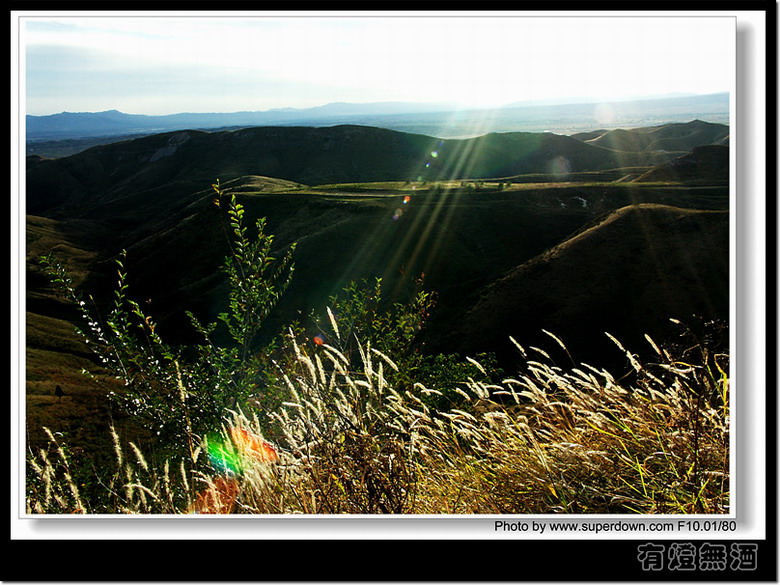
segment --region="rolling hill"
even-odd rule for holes
[[[650,349],[643,337],[646,332],[657,339],[667,339],[672,329],[669,319],[674,317],[690,324],[693,314],[705,320],[718,319],[727,320],[729,309],[729,224],[727,212],[683,209],[666,205],[642,204],[620,208],[584,230],[518,267],[483,289],[479,300],[452,329],[440,346],[458,347],[464,353],[472,353],[485,346],[500,348],[503,355],[519,357],[519,353],[506,341],[510,335],[522,343],[547,349],[565,367],[573,365],[542,329],[561,337],[577,365],[582,362],[599,367],[627,362],[622,353],[604,333],[610,333],[633,352]]]
[[[729,178],[730,168],[729,147],[721,144],[694,147],[691,152],[662,164],[642,174],[634,181],[641,182],[663,181],[668,182],[697,182],[710,184],[727,183]]]
[[[99,304],[109,302],[116,278],[115,257],[126,249],[129,291],[159,323],[159,332],[172,341],[193,341],[185,309],[211,321],[225,306],[225,282],[219,268],[228,250],[224,222],[209,186],[216,180],[235,192],[246,209],[247,221],[265,216],[278,254],[295,242],[296,276],[264,333],[270,336],[285,324],[323,306],[351,280],[382,277],[392,298],[402,299],[411,280],[424,273],[427,288],[438,292],[438,306],[421,341],[429,351],[497,351],[510,363],[516,356],[506,343],[510,333],[523,343],[544,343],[537,335],[543,327],[563,338],[579,358],[593,362],[615,350],[602,344],[605,329],[631,344],[640,333],[661,331],[668,317],[693,313],[727,319],[728,271],[728,188],[719,175],[703,173],[705,154],[722,157],[728,146],[695,148],[688,156],[702,161],[698,170],[685,176],[660,175],[678,155],[669,153],[615,151],[574,137],[543,133],[500,133],[469,139],[448,140],[362,126],[276,127],[214,132],[188,130],[161,134],[95,147],[63,159],[29,156],[26,176],[28,389],[31,412],[45,422],[83,428],[84,411],[105,413],[89,380],[76,381],[82,367],[98,365],[70,330],[79,321],[72,308],[57,300],[35,260],[52,249],[65,260],[77,281]],[[79,413],[59,422],[46,419],[48,401],[57,380],[78,401]],[[643,181],[623,180],[641,174]]]
[[[225,113],[180,113],[164,115],[149,115],[129,114],[115,110],[99,112],[65,112],[43,116],[26,115],[27,135],[28,140],[36,141],[56,139],[73,139],[116,135],[151,134],[192,129],[213,129],[233,127],[289,125],[326,126],[338,124],[357,117],[393,116],[451,111],[454,107],[449,104],[435,104],[400,102],[355,103],[337,102],[309,108],[280,108],[263,111],[249,111]]]
[[[378,248],[370,257],[389,267],[386,274],[401,270],[401,262],[392,263],[387,250],[399,250],[395,257],[415,259],[404,264],[406,270],[425,272],[438,288],[449,289],[454,282],[483,283],[558,242],[598,215],[631,203],[652,202],[689,207],[714,205],[700,191],[628,188],[624,186],[546,185],[529,190],[523,172],[561,181],[580,173],[580,179],[613,181],[624,175],[620,167],[646,172],[643,181],[668,168],[662,164],[651,171],[655,154],[618,152],[550,133],[503,133],[462,140],[445,140],[367,127],[342,126],[331,128],[257,128],[212,133],[195,131],[167,133],[99,147],[62,159],[29,158],[27,178],[27,210],[30,215],[59,220],[64,227],[79,221],[80,239],[90,241],[97,263],[88,278],[96,279],[101,265],[125,248],[131,252],[129,262],[137,266],[144,293],[154,297],[154,282],[159,277],[158,296],[176,298],[177,291],[214,280],[226,247],[212,208],[210,184],[218,179],[241,194],[250,215],[266,217],[281,247],[299,241],[301,266],[315,256],[317,266],[356,265],[355,258],[370,244]],[[320,191],[306,186],[390,180],[402,182],[386,195],[343,198],[353,188],[343,185]],[[415,202],[401,224],[414,225],[402,239],[388,221],[404,193],[414,193]],[[511,177],[502,188],[482,188],[475,194],[462,180]],[[691,124],[677,128],[665,126],[646,131],[689,136]],[[451,280],[436,281],[437,274],[449,271]],[[311,291],[321,288],[312,285],[321,275],[302,286]],[[351,279],[362,272],[356,269],[348,273]],[[187,256],[187,262],[165,261]],[[212,244],[199,250],[198,244],[206,241]],[[447,254],[461,262],[447,262]],[[450,181],[445,189],[436,183]],[[302,252],[311,243],[311,253]],[[168,252],[161,260],[159,250]],[[442,251],[433,255],[428,248]]]
[[[651,167],[673,158],[669,153],[624,153],[588,144],[570,137],[546,133],[505,133],[460,140],[442,140],[431,137],[360,126],[339,126],[328,128],[290,127],[267,127],[217,132],[186,131],[161,134],[92,148],[72,156],[59,159],[31,159],[27,172],[28,210],[31,214],[55,213],[98,216],[110,201],[110,215],[143,215],[149,213],[148,202],[160,207],[170,197],[172,204],[179,204],[183,192],[193,192],[217,179],[228,180],[247,175],[260,175],[311,185],[330,183],[409,180],[479,179],[540,172],[556,175],[562,180],[570,173],[642,166]]]
[[[721,144],[729,137],[729,128],[721,124],[713,124],[699,120],[695,120],[684,124],[667,124],[655,127],[631,129],[617,129],[604,132],[596,137],[584,140],[589,144],[596,145],[615,150],[630,152],[687,152],[698,146],[716,144]]]

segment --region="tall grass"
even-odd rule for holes
[[[517,347],[525,358],[523,369],[497,385],[466,378],[457,388],[463,400],[456,409],[433,410],[425,396],[443,391],[417,384],[402,391],[389,382],[398,366],[393,358],[363,342],[349,356],[328,344],[315,345],[290,336],[289,359],[279,366],[280,406],[272,412],[230,410],[222,426],[205,436],[187,459],[154,461],[116,435],[116,468],[104,487],[107,496],[98,505],[84,500],[76,486],[67,452],[51,434],[52,449],[30,454],[27,508],[29,513],[186,514],[375,514],[726,513],[729,507],[729,382],[726,356],[699,345],[682,360],[648,339],[658,359],[646,364],[627,351],[633,375],[619,380],[607,371],[584,365],[565,371],[553,364],[540,349]]]

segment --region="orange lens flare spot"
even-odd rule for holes
[[[265,463],[272,463],[278,461],[278,454],[275,448],[271,444],[255,434],[242,428],[233,427],[230,431],[231,437],[239,450],[243,453],[253,457],[258,461]]]
[[[408,204],[412,198],[408,195],[404,197],[403,202],[404,204]]]
[[[210,485],[196,496],[196,498],[189,510],[189,513],[198,514],[228,514],[232,511],[240,491],[240,486],[238,480],[232,477],[226,477],[220,476],[213,479]]]
[[[312,342],[316,345],[323,345],[324,343],[324,339],[320,336],[318,335],[313,337]]]

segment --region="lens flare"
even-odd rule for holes
[[[408,204],[412,198],[408,195],[404,197],[403,202],[404,204]]]
[[[396,209],[393,216],[393,220],[396,221],[403,215],[403,209],[399,208],[397,209]]]
[[[230,441],[216,438],[207,441],[206,450],[210,463],[219,473],[227,475],[240,475],[243,471],[244,466],[241,457],[250,457],[262,463],[272,463],[278,461],[278,454],[275,448],[261,437],[245,429],[238,427],[232,427],[229,431]]]
[[[616,118],[615,110],[608,104],[598,104],[595,108],[593,114],[599,124],[610,124],[614,122]]]
[[[248,455],[260,462],[267,463],[272,463],[278,461],[278,455],[276,449],[268,442],[263,439],[259,436],[243,428],[234,427],[230,429],[231,438],[238,449],[243,454]]]
[[[230,475],[236,475],[241,473],[242,469],[240,455],[232,444],[218,440],[208,440],[206,447],[207,455],[212,466],[220,473]]]
[[[316,345],[320,346],[324,344],[325,342],[324,338],[319,335],[317,335],[312,338],[312,342]]]
[[[562,175],[566,175],[570,173],[572,169],[571,165],[569,161],[566,157],[562,156],[557,156],[548,163],[548,169],[550,173],[558,176]]]
[[[275,447],[255,433],[240,427],[231,427],[228,432],[229,438],[213,435],[206,440],[206,452],[211,465],[220,475],[210,480],[208,487],[197,494],[195,501],[188,509],[188,513],[201,514],[230,514],[240,493],[240,477],[244,469],[245,458],[251,458],[258,462],[266,464],[279,462],[279,456]]]
[[[190,513],[197,514],[229,514],[232,510],[238,497],[240,490],[239,482],[235,478],[229,477],[217,477],[212,480],[211,485],[197,495],[195,501],[189,510]]]

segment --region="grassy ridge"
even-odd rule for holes
[[[555,245],[612,210],[639,203],[653,203],[699,209],[728,209],[728,192],[722,187],[693,188],[661,184],[604,183],[548,184],[515,183],[498,190],[493,184],[447,190],[452,183],[380,183],[369,189],[365,184],[333,184],[315,188],[286,183],[256,188],[257,178],[232,183],[250,218],[265,217],[280,249],[298,242],[296,278],[281,308],[280,325],[298,312],[318,308],[349,281],[367,277],[384,277],[391,288],[425,273],[428,286],[440,294],[440,311],[455,317],[480,288]],[[85,285],[97,292],[113,285],[111,257],[122,249],[128,249],[128,265],[133,276],[130,285],[140,298],[148,299],[163,328],[171,318],[171,330],[179,328],[182,306],[215,314],[222,289],[218,267],[227,252],[225,234],[216,219],[217,212],[208,193],[202,190],[185,198],[185,204],[175,213],[157,213],[139,224],[124,218],[125,230],[116,229],[117,219],[79,223],[79,237],[94,250]],[[41,242],[37,253],[76,236],[56,232]],[[30,300],[38,294],[33,279]]]

